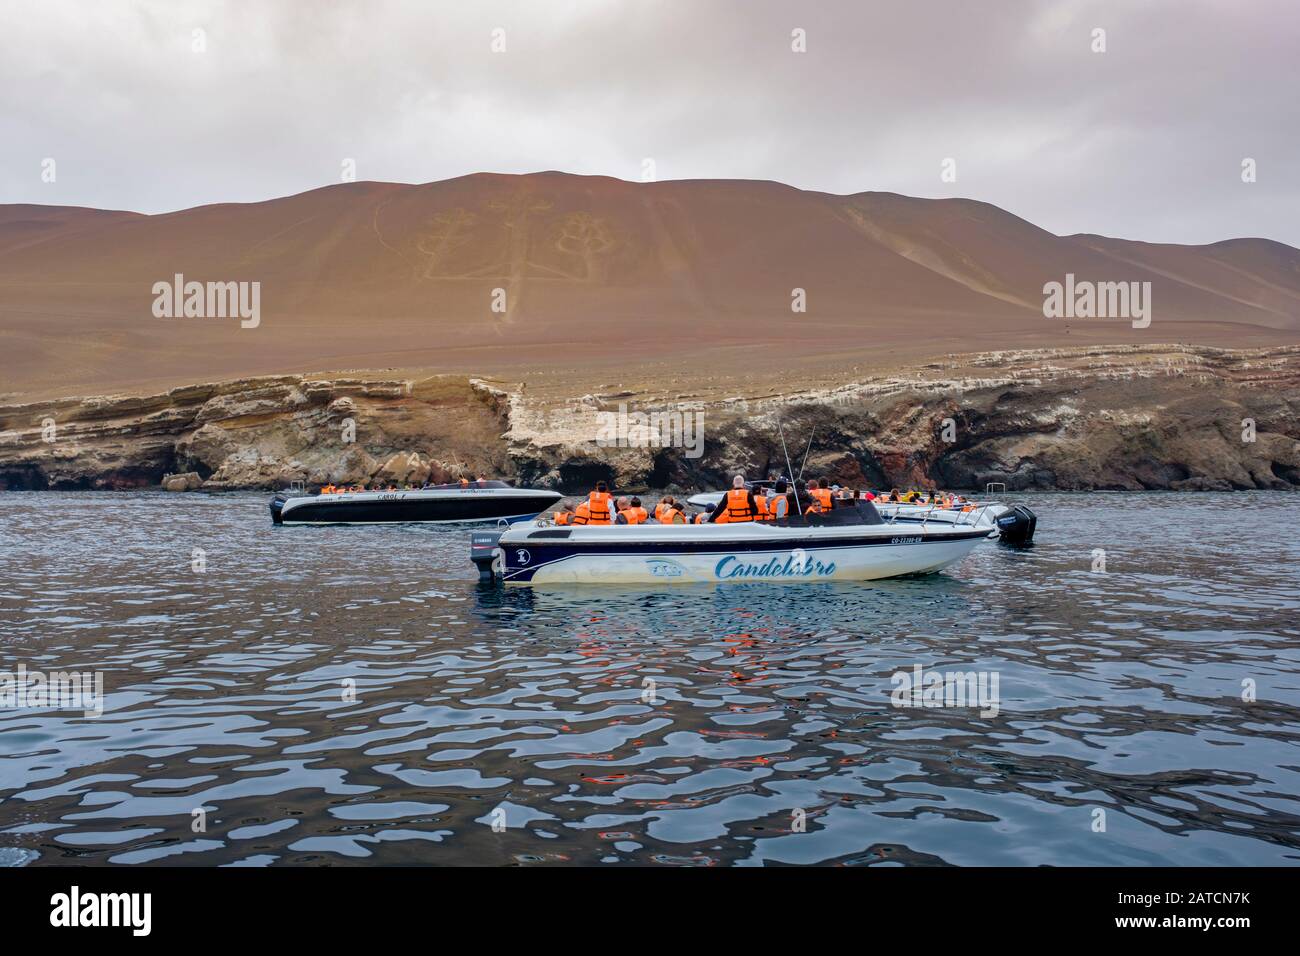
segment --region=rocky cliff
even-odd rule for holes
[[[580,491],[602,477],[627,490],[716,488],[735,471],[757,474],[784,471],[783,430],[796,471],[807,449],[807,473],[852,484],[978,488],[999,480],[1012,489],[1235,489],[1300,487],[1300,348],[1228,350],[1175,345],[1035,350],[967,355],[815,392],[744,394],[704,399],[686,394],[591,394],[563,403],[530,397],[525,386],[446,375],[399,377],[363,372],[347,377],[285,375],[199,385],[141,397],[95,397],[0,407],[0,487],[8,489],[156,488],[168,474],[196,473],[169,486],[213,490],[284,487],[289,482],[438,482],[463,473],[499,475],[530,484]]]

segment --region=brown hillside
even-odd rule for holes
[[[1244,347],[1300,340],[1300,251],[1277,243],[1244,238],[1201,247],[1147,244],[1092,236],[1057,237],[991,205],[967,200],[925,200],[880,193],[834,196],[758,181],[684,181],[644,184],[543,172],[526,176],[481,174],[425,185],[351,183],[260,203],[212,205],[156,216],[58,207],[0,205],[0,392],[23,396],[128,390],[277,372],[398,366],[483,373],[652,363],[737,373],[816,361],[880,365],[945,353],[1035,346],[1172,342]],[[1080,279],[1153,282],[1152,327],[1135,331],[1122,321],[1044,319],[1041,287],[1069,272]],[[198,281],[260,281],[261,327],[243,330],[236,319],[154,318],[152,286],[179,273]],[[807,290],[807,314],[790,312],[793,288]],[[506,290],[507,314],[491,312],[493,289]]]

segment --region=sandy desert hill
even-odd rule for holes
[[[0,205],[0,393],[21,397],[125,391],[278,372],[393,367],[499,374],[538,368],[625,367],[633,363],[736,371],[814,361],[880,366],[942,354],[1044,346],[1169,342],[1251,347],[1300,342],[1300,250],[1263,239],[1234,239],[1205,246],[1159,245],[1087,235],[1058,237],[992,205],[964,199],[924,200],[882,192],[835,196],[762,181],[678,181],[646,184],[549,172],[523,176],[480,174],[424,185],[353,182],[259,203],[211,205],[160,215],[29,205]],[[1124,321],[1044,319],[1042,285],[1070,274],[1093,281],[1151,281],[1153,325],[1139,331]],[[154,318],[152,286],[178,273],[188,280],[261,282],[261,323],[253,330],[220,318]],[[807,313],[791,313],[794,288],[806,289]],[[496,289],[505,289],[506,313],[491,311]]]

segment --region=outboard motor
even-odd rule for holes
[[[996,519],[1000,542],[1017,547],[1030,545],[1036,528],[1037,519],[1035,513],[1024,505],[1017,505]]]
[[[281,491],[273,497],[269,505],[274,525],[278,525],[282,524],[282,509],[289,496]]]
[[[478,569],[480,583],[494,583],[496,575],[495,565],[500,554],[498,544],[504,529],[489,531],[474,531],[471,538],[471,559]]]

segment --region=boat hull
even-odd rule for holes
[[[830,538],[801,535],[797,528],[775,540],[758,540],[758,535],[728,538],[725,533],[696,535],[695,540],[672,540],[669,534],[661,540],[628,541],[617,538],[627,531],[618,527],[588,530],[581,540],[505,534],[499,542],[502,581],[513,585],[618,584],[646,584],[650,585],[746,582],[803,583],[837,581],[864,581],[938,571],[964,558],[989,535],[987,530],[945,531],[927,534],[911,529],[882,533],[843,534]],[[608,541],[592,540],[592,534],[608,535]]]
[[[524,489],[470,489],[445,492],[413,491],[351,493],[295,497],[275,496],[270,505],[273,521],[277,524],[374,524],[407,523],[458,524],[507,521],[511,523],[533,519],[562,498],[555,492]]]

